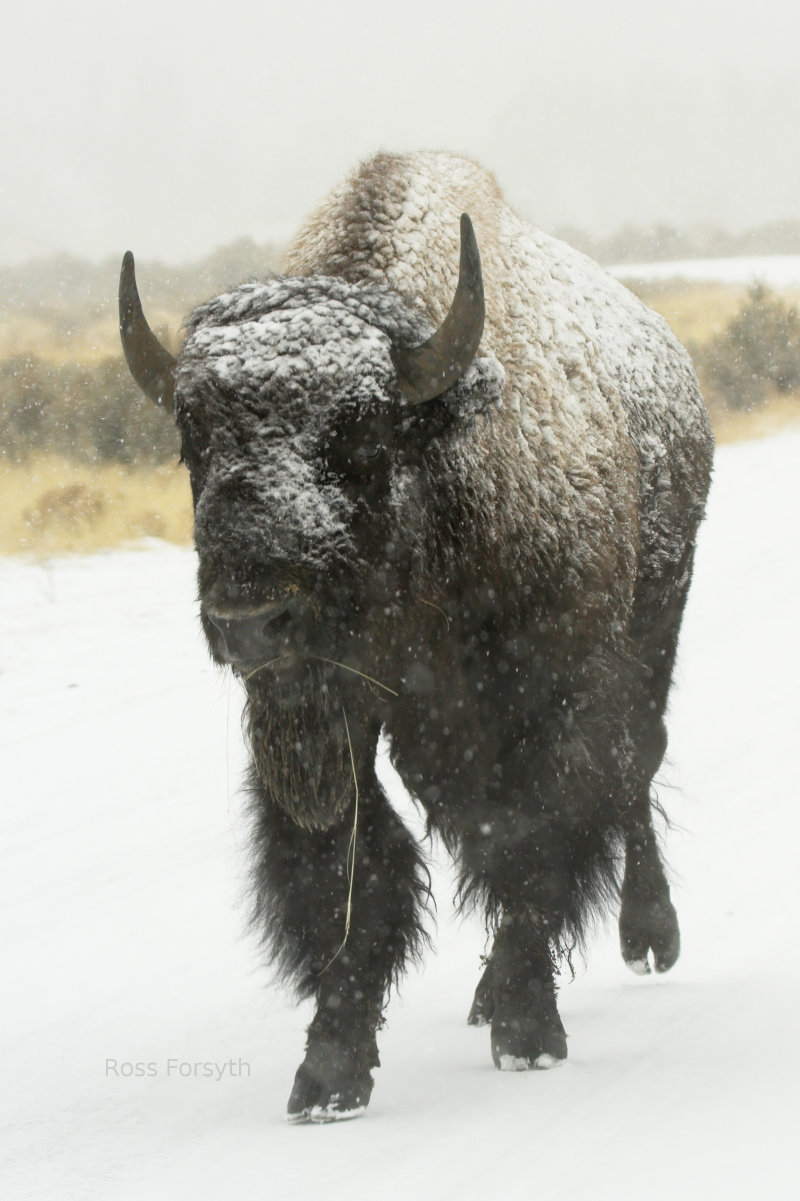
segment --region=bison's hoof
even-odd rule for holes
[[[668,896],[644,903],[632,898],[623,902],[619,923],[620,946],[623,960],[635,974],[644,975],[651,971],[650,952],[656,972],[662,973],[668,971],[677,961],[680,951],[680,934],[676,912]]]
[[[494,1064],[501,1071],[541,1070],[557,1066],[567,1058],[566,1033],[555,1008],[552,1014],[545,1014],[537,1019],[527,1017],[523,1018],[505,1017],[497,1011],[492,1022],[491,1047]]]
[[[343,1080],[333,1084],[304,1061],[297,1072],[287,1107],[287,1120],[294,1124],[307,1122],[326,1123],[351,1119],[360,1116],[367,1107],[373,1086],[371,1074],[361,1078]]]
[[[528,1059],[516,1057],[508,1054],[501,1055],[498,1067],[500,1071],[511,1071],[546,1070],[560,1066],[565,1063],[565,1059],[555,1057],[546,1053],[542,1053],[531,1063]]]
[[[351,1120],[360,1116],[366,1111],[366,1105],[357,1106],[353,1108],[342,1108],[340,1104],[340,1098],[338,1094],[333,1097],[327,1106],[316,1106],[310,1111],[309,1118],[310,1122],[317,1124],[323,1124],[338,1121]]]

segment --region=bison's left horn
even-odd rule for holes
[[[480,257],[471,220],[467,214],[462,214],[460,227],[461,239],[459,279],[452,305],[440,328],[424,343],[414,348],[392,347],[391,356],[397,372],[401,389],[411,404],[418,404],[435,398],[457,381],[471,363],[479,346],[484,326],[485,308]]]
[[[123,257],[119,288],[119,312],[121,340],[127,362],[133,378],[144,393],[152,400],[170,412],[174,412],[174,378],[176,359],[160,344],[145,319],[136,283],[133,254],[129,250]]]

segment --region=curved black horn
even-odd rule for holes
[[[119,287],[119,316],[122,345],[131,374],[140,388],[150,399],[170,412],[174,412],[174,375],[176,360],[159,342],[151,330],[144,316],[136,284],[133,254],[129,251],[123,256]]]
[[[391,347],[391,355],[403,393],[411,404],[423,403],[440,395],[463,374],[476,354],[484,328],[485,308],[480,258],[471,220],[466,213],[461,216],[460,230],[461,239],[459,279],[452,305],[440,328],[425,343],[413,348]]]

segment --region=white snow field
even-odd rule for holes
[[[757,282],[776,289],[790,289],[800,287],[800,255],[760,255],[710,259],[673,260],[612,266],[609,270],[620,279],[634,281],[681,279],[698,282],[716,282],[730,284],[752,284]]]
[[[559,993],[571,1058],[556,1072],[498,1073],[491,1065],[487,1032],[465,1024],[485,940],[479,922],[451,919],[447,871],[437,868],[440,908],[436,950],[391,1001],[371,1107],[363,1119],[334,1125],[290,1127],[282,1117],[310,1015],[272,984],[243,928],[244,828],[237,789],[242,765],[238,688],[208,664],[196,618],[192,553],[161,545],[39,564],[0,559],[3,826],[0,894],[5,982],[2,1005],[2,1198],[202,1201],[208,1198],[339,1199],[629,1199],[796,1198],[800,1193],[797,1147],[800,1016],[798,736],[800,541],[798,537],[800,434],[721,450],[684,633],[661,796],[677,824],[666,836],[683,936],[683,957],[667,977],[636,978],[622,965],[612,922]]]

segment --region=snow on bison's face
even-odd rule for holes
[[[478,313],[458,314],[460,290],[441,330],[410,353],[402,346],[423,341],[431,329],[423,315],[388,288],[320,277],[278,278],[241,287],[198,308],[189,320],[187,341],[176,361],[157,344],[148,346],[150,379],[125,338],[126,320],[121,286],[122,339],[135,376],[151,397],[173,408],[193,491],[202,622],[214,657],[245,675],[266,668],[275,680],[292,680],[308,658],[372,659],[370,647],[406,594],[436,464],[441,465],[442,448],[474,414],[499,400],[503,373],[494,359],[474,359],[483,321],[482,291]],[[463,244],[460,291],[465,273]]]

